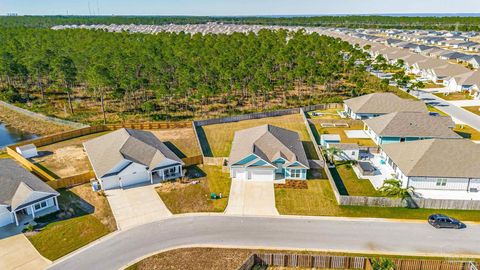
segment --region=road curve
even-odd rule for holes
[[[231,246],[261,248],[343,251],[363,253],[391,253],[409,255],[422,255],[458,257],[459,256],[480,257],[480,224],[473,224],[462,230],[437,230],[426,223],[363,219],[320,218],[270,217],[240,217],[219,215],[209,216],[179,216],[143,225],[114,234],[53,264],[49,269],[90,269],[118,269],[139,258],[157,251],[185,246]]]

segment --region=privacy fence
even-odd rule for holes
[[[237,270],[251,270],[254,266],[287,267],[307,269],[356,269],[373,270],[372,259],[365,257],[355,257],[343,256],[321,255],[288,254],[253,254]],[[467,261],[428,260],[400,259],[392,259],[396,270],[477,270],[478,265],[476,263]]]
[[[62,178],[55,177],[44,168],[33,163],[16,152],[16,147],[28,144],[33,144],[37,147],[40,147],[71,139],[91,134],[108,131],[116,130],[122,128],[127,128],[149,130],[187,128],[192,126],[191,122],[148,122],[146,123],[140,123],[114,124],[91,126],[37,138],[6,147],[6,150],[9,155],[20,163],[26,168],[39,177],[49,185],[56,189],[69,187],[89,182],[95,175],[93,171],[90,171],[76,175]],[[203,157],[199,155],[197,156],[187,157],[182,159],[186,166],[201,164],[203,163]]]

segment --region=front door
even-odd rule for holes
[[[277,167],[275,172],[278,173],[282,173],[283,171],[283,166],[282,165],[284,164],[280,163],[277,163]]]

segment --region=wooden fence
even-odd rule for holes
[[[300,112],[300,114],[303,120],[305,126],[309,135],[310,139],[313,144],[319,160],[319,161],[316,163],[322,167],[325,167],[325,160],[318,145],[316,137],[315,137],[311,128],[310,123],[307,118],[305,114],[305,112],[301,107]]]
[[[362,257],[337,256],[329,255],[315,255],[293,254],[253,254],[237,270],[250,270],[255,265],[279,267],[291,267],[322,269],[358,269],[373,270],[372,263],[370,258]],[[473,262],[463,261],[431,260],[399,259],[392,259],[396,270],[476,270],[477,264]]]
[[[91,126],[37,138],[31,140],[25,141],[6,147],[6,152],[14,159],[20,163],[30,171],[39,177],[54,189],[65,188],[81,184],[90,182],[90,179],[95,178],[95,175],[93,171],[58,179],[54,177],[40,167],[36,165],[16,152],[16,147],[28,144],[33,144],[38,147],[47,145],[83,136],[100,132],[116,130],[121,128],[144,129],[144,130],[186,128],[192,127],[191,122],[149,122],[145,123],[136,123],[114,124]],[[182,159],[186,166],[201,164],[203,163],[203,156],[194,156]]]
[[[294,109],[289,109],[273,111],[269,112],[255,113],[240,115],[233,116],[229,117],[217,118],[198,121],[194,121],[194,126],[199,127],[207,125],[218,124],[226,123],[235,122],[246,120],[258,119],[272,117],[294,114],[299,112],[299,108],[292,108]]]

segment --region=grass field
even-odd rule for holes
[[[200,165],[197,170],[205,176],[195,180],[201,181],[197,184],[184,184],[176,182],[170,183],[166,183],[157,188],[157,192],[171,212],[175,214],[197,212],[223,212],[227,205],[231,182],[229,174],[222,172],[222,168],[219,166],[212,166]],[[223,199],[211,200],[209,195],[213,192],[217,194],[223,193],[222,194]]]
[[[454,130],[456,133],[463,137],[467,139],[476,140],[480,140],[480,131],[477,130],[467,125],[461,125],[457,124]]]
[[[472,98],[468,93],[460,92],[454,92],[452,93],[445,94],[443,93],[434,93],[434,95],[442,99],[447,100],[453,101],[458,100],[471,100]]]
[[[467,107],[462,107],[462,108],[475,114],[480,116],[480,106],[471,106]]]
[[[180,129],[176,129],[156,130],[152,131],[156,136],[181,158],[193,156],[201,155],[200,151],[195,135],[193,128],[182,128]]]
[[[224,157],[228,157],[229,155],[235,131],[241,130],[266,124],[269,124],[283,128],[298,132],[308,158],[311,159],[318,159],[314,147],[313,142],[310,141],[308,133],[300,114],[292,114],[283,116],[264,118],[260,119],[248,120],[238,122],[210,125],[208,125],[198,129],[204,151],[207,156]]]
[[[358,124],[352,125],[349,127],[332,127],[324,128],[326,127],[321,127],[322,120],[320,119],[312,119],[312,121],[319,136],[323,134],[336,134],[340,135],[341,143],[356,143],[361,146],[376,146],[375,142],[373,140],[369,139],[348,138],[345,132],[345,131],[350,130],[363,130],[363,124]]]
[[[357,196],[382,196],[382,194],[376,190],[368,179],[359,179],[353,170],[352,165],[346,163],[336,162],[336,169],[331,169],[331,173],[334,179],[339,190],[340,194],[344,195]]]
[[[51,260],[55,260],[107,234],[116,230],[116,224],[108,203],[105,197],[93,192],[88,184],[87,185],[78,186],[69,190],[61,190],[61,196],[58,198],[61,209],[70,208],[74,209],[76,217],[60,221],[53,222],[42,228],[40,232],[27,237],[38,251],[45,257]]]
[[[427,108],[429,112],[433,112],[437,113],[442,116],[448,116],[448,114],[447,114],[433,106],[428,104],[426,104],[427,106]]]
[[[345,206],[339,206],[334,198],[332,189],[327,179],[308,180],[308,189],[290,189],[276,188],[275,193],[276,207],[280,214],[287,215],[328,216],[359,217],[386,218],[409,219],[415,219],[426,220],[429,215],[440,212],[444,214],[449,215],[464,221],[480,221],[480,211],[448,210],[424,209],[393,208],[381,207]]]

